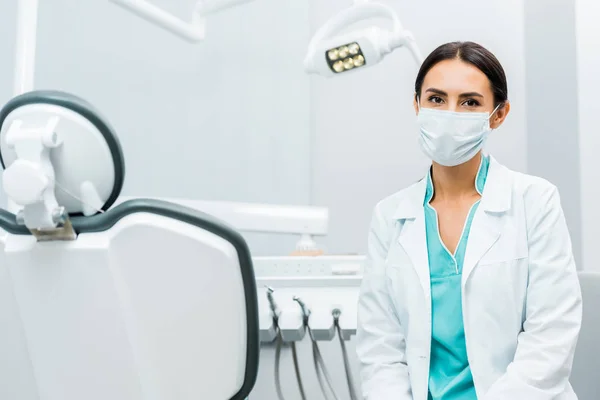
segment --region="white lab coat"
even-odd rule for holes
[[[485,189],[471,228],[462,273],[462,303],[467,351],[478,400],[571,400],[578,399],[568,381],[582,317],[581,293],[568,232],[556,187],[542,179],[511,171],[491,158]],[[375,208],[369,235],[368,261],[362,284],[358,312],[357,352],[361,367],[363,395],[366,400],[427,400],[431,335],[431,297],[423,203],[426,184],[423,180],[381,201]]]

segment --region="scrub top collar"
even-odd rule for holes
[[[479,168],[475,180],[475,188],[480,195],[483,196],[483,192],[489,168],[490,161],[489,160],[489,156],[485,154],[482,154]],[[432,181],[432,167],[430,167],[427,177],[427,181],[425,193],[424,201],[423,205],[428,204],[433,197],[434,193],[434,187]]]

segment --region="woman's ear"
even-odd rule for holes
[[[419,105],[418,103],[419,99],[416,93],[414,95],[413,101],[413,105],[415,112],[416,115],[418,115],[419,111]]]
[[[510,103],[509,101],[505,101],[503,105],[504,106],[499,107],[492,117],[490,121],[490,126],[492,129],[496,129],[500,127],[508,115],[510,111]]]

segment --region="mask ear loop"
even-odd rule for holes
[[[501,104],[498,104],[494,110],[490,114],[488,118],[488,120],[490,120],[492,116],[493,116],[503,103],[499,103]]]
[[[496,107],[488,117],[488,125],[489,127],[489,122],[492,116],[493,116],[503,103],[501,103],[496,106]],[[490,131],[494,130],[493,129],[493,127],[492,129],[490,125]]]
[[[418,95],[416,95],[416,97],[418,112],[420,113],[421,110],[420,105],[420,99]]]

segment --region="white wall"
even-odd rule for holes
[[[527,151],[528,173],[545,178],[557,186],[560,192],[562,204],[572,240],[574,255],[578,268],[585,268],[585,263],[581,263],[581,182],[579,170],[580,150],[578,127],[578,115],[576,45],[575,0],[531,0],[525,2],[525,48],[527,108]]]
[[[0,23],[0,49],[3,55],[3,61],[0,65],[0,104],[3,104],[11,98],[13,88],[12,84],[14,63],[15,37],[16,23],[16,1],[0,1],[0,16],[2,23]],[[0,198],[4,197],[2,194]]]
[[[579,160],[581,188],[582,252],[584,269],[600,271],[600,265],[597,254],[598,240],[600,236],[600,208],[597,203],[600,196],[600,175],[598,171],[598,149],[600,149],[600,136],[598,132],[599,119],[598,100],[598,94],[600,90],[600,56],[597,39],[600,34],[600,28],[598,24],[600,20],[600,2],[585,0],[576,0],[576,23],[578,86],[580,156]]]

